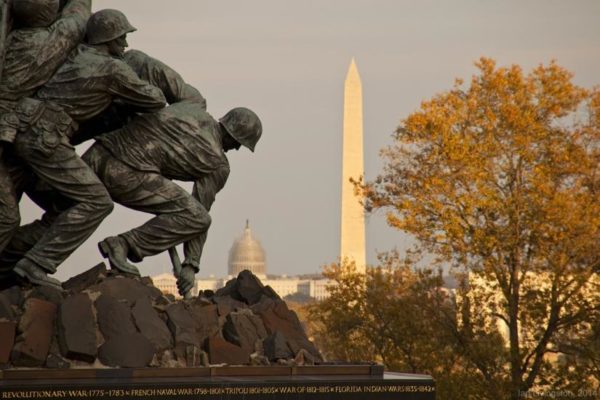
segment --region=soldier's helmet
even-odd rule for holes
[[[12,17],[14,18],[17,26],[25,28],[32,28],[47,27],[51,25],[57,18],[60,4],[59,0],[19,0],[17,1],[12,1],[11,6]]]
[[[228,133],[242,145],[254,152],[255,147],[262,134],[262,124],[258,116],[252,111],[243,107],[239,107],[231,110],[224,115],[219,121],[224,126]]]
[[[94,13],[89,19],[87,25],[87,43],[94,45],[108,42],[128,33],[136,31],[136,28],[131,25],[125,15],[120,11],[112,9],[105,9]]]

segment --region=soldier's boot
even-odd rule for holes
[[[26,258],[22,258],[15,266],[13,272],[23,279],[24,279],[35,285],[46,286],[54,288],[62,291],[63,289],[60,281],[47,275],[47,273],[40,267],[32,261]]]
[[[100,252],[104,258],[108,258],[111,268],[115,269],[121,272],[141,276],[141,275],[137,267],[127,261],[128,246],[126,241],[122,238],[117,236],[107,238],[98,244]]]

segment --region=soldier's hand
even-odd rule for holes
[[[194,285],[195,281],[195,274],[196,272],[194,268],[190,266],[184,265],[179,276],[177,280],[177,285],[179,293],[183,296],[187,293],[190,292]]]

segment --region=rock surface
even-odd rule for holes
[[[168,318],[168,326],[174,338],[176,347],[184,348],[190,345],[198,347],[202,346],[196,332],[196,324],[192,317],[186,304],[181,302],[171,304],[167,307],[166,311]]]
[[[136,332],[136,328],[133,322],[130,305],[124,302],[120,302],[117,298],[107,294],[102,294],[95,303],[99,328],[105,340],[109,340],[123,334],[131,334]]]
[[[14,344],[16,328],[17,324],[14,322],[4,321],[0,321],[0,365],[8,363],[10,356],[11,350]]]
[[[63,288],[67,291],[78,292],[88,287],[97,283],[108,274],[106,266],[103,262],[94,267],[82,273],[71,278],[62,284]]]
[[[19,335],[12,350],[11,357],[13,365],[27,367],[37,367],[41,366],[45,363],[50,347],[53,334],[54,322],[56,315],[57,307],[54,303],[34,297],[30,297],[25,302],[23,315],[20,320],[18,326]]]
[[[100,264],[64,283],[64,292],[46,288],[25,288],[13,287],[0,291],[0,368],[29,367],[62,368],[93,366],[124,367],[193,367],[213,365],[265,365],[274,364],[299,365],[322,362],[321,355],[307,337],[296,315],[274,291],[248,271],[244,271],[217,292],[205,291],[198,297],[188,300],[175,300],[171,295],[163,295],[152,283],[150,279],[119,275]]]
[[[293,354],[287,344],[287,341],[285,337],[280,331],[276,331],[276,332],[270,335],[264,340],[263,345],[265,355],[271,362],[275,362],[279,359],[287,359],[293,357]]]
[[[216,336],[208,340],[208,351],[209,359],[211,364],[222,364],[241,365],[249,363],[251,353],[231,343],[220,337]]]
[[[148,366],[152,360],[155,352],[154,345],[139,332],[125,333],[112,337],[99,348],[99,359],[105,365],[113,367],[122,367],[131,368]]]
[[[225,323],[223,327],[223,337],[230,342],[239,346],[246,351],[253,353],[257,347],[267,336],[266,330],[261,318],[255,315],[249,310],[245,310],[237,312],[233,312],[227,315]]]
[[[154,346],[158,350],[165,350],[173,347],[173,338],[166,324],[159,316],[158,312],[154,309],[150,300],[146,298],[137,301],[132,309],[132,315],[136,326],[140,333],[146,337]]]
[[[60,304],[58,319],[58,337],[61,353],[68,358],[93,363],[97,355],[96,338],[96,323],[92,303],[89,297],[86,293],[81,293],[70,296]]]

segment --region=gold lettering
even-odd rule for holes
[[[71,390],[5,391],[1,392],[0,399],[4,399],[65,398],[77,399],[107,397],[114,398],[120,397],[124,398],[137,397],[155,397],[159,396],[168,397],[222,395],[245,397],[249,395],[274,394],[321,394],[378,393],[430,393],[435,392],[435,387],[430,385],[367,385],[363,386],[342,384],[338,386],[325,385],[293,386],[261,386],[227,387],[142,388],[128,389],[93,389],[87,390],[79,389]]]

